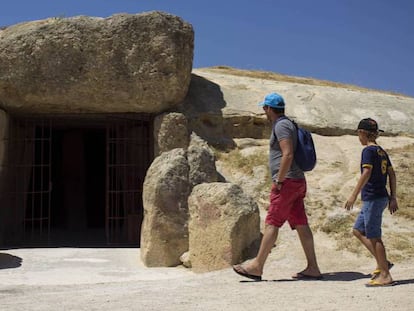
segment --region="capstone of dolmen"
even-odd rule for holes
[[[106,18],[99,18],[82,16],[67,18],[53,18],[19,24],[0,30],[0,108],[13,113],[75,113],[92,112],[99,113],[136,112],[157,113],[175,107],[185,98],[191,78],[194,41],[194,34],[192,26],[177,16],[161,12],[154,11],[138,14],[119,14]]]

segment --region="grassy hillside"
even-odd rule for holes
[[[359,201],[352,212],[347,213],[341,208],[346,200],[348,193],[340,190],[342,186],[348,183],[354,184],[358,172],[349,171],[348,161],[344,159],[340,161],[330,162],[323,159],[324,155],[320,154],[321,159],[318,163],[317,181],[314,175],[308,179],[308,195],[306,199],[307,210],[313,230],[326,233],[329,237],[335,239],[338,250],[346,250],[358,254],[369,255],[352,234],[352,227],[358,212]],[[383,238],[387,248],[390,260],[397,262],[414,256],[414,233],[411,229],[414,218],[414,196],[412,190],[414,186],[414,181],[412,177],[414,173],[414,144],[388,150],[397,175],[397,194],[400,210],[391,217],[388,211],[385,211],[383,230],[384,234]],[[268,207],[268,193],[270,186],[270,174],[261,175],[261,180],[256,173],[258,168],[267,169],[267,152],[268,146],[264,145],[261,149],[256,148],[253,152],[246,152],[248,149],[236,149],[229,152],[224,152],[216,150],[217,162],[226,178],[230,181],[239,184],[244,190],[252,195],[262,211]],[[324,186],[317,182],[335,171],[344,173],[341,177]]]

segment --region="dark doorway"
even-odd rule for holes
[[[53,244],[60,244],[97,245],[106,243],[105,234],[105,129],[53,129],[52,134],[52,185],[51,208],[51,238]]]
[[[146,172],[153,158],[152,125],[152,117],[148,115],[132,114],[133,115],[56,116],[52,118],[15,118],[10,131],[10,194],[7,205],[9,217],[4,221],[7,245],[88,247],[101,246],[139,246],[141,225],[143,217],[142,189]]]

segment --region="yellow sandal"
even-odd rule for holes
[[[371,274],[371,280],[374,280],[381,272],[381,270],[379,269],[375,269]],[[389,261],[387,261],[388,263],[388,269],[390,269],[395,265]]]

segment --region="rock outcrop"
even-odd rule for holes
[[[192,188],[196,185],[203,183],[209,183],[218,181],[218,176],[215,164],[215,158],[214,153],[205,141],[193,133],[191,136],[190,144],[187,151],[189,167],[189,181]]]
[[[180,148],[187,149],[190,139],[189,135],[188,122],[187,118],[181,113],[173,113],[164,113],[159,115],[155,117],[154,122],[154,152],[155,156],[159,155],[163,152],[171,150],[176,148]]]
[[[252,198],[244,194],[241,188],[235,184],[227,183],[204,183],[194,187],[188,201],[190,214],[189,231],[189,250],[192,269],[196,272],[201,272],[215,270],[225,268],[232,264],[239,263],[248,257],[247,251],[252,250],[255,255],[257,248],[260,238],[260,217],[257,205]]]
[[[214,156],[208,145],[193,133],[188,149],[178,148],[170,150],[165,149],[153,162],[147,172],[143,189],[144,219],[141,232],[141,256],[146,266],[174,266],[181,263],[180,256],[188,250],[188,223],[189,217],[187,200],[192,188],[198,184],[217,181],[218,177],[216,169]],[[171,114],[169,118],[167,114],[161,119],[165,121],[175,120],[180,114]]]
[[[371,117],[377,120],[381,128],[385,131],[384,135],[407,135],[414,136],[414,129],[411,125],[414,119],[414,98],[410,97],[354,87],[338,87],[326,85],[313,85],[300,82],[302,78],[296,78],[296,82],[281,81],[257,77],[245,75],[243,71],[214,68],[193,69],[193,76],[188,93],[181,110],[188,118],[191,129],[211,144],[230,147],[234,145],[232,138],[267,138],[270,134],[270,128],[261,108],[257,105],[269,92],[277,92],[283,95],[287,104],[286,113],[304,127],[316,133],[323,135],[336,135],[353,134],[360,119],[367,117]]]
[[[249,256],[252,247],[256,246],[260,235],[259,213],[256,203],[237,186],[229,183],[219,183],[214,154],[206,142],[193,133],[187,149],[179,148],[164,151],[154,160],[146,175],[143,191],[144,219],[141,232],[141,258],[146,266],[175,266],[182,262],[189,267],[195,262],[195,270],[199,271],[220,269],[229,264],[241,261]],[[188,229],[190,218],[193,227],[190,233]],[[192,207],[189,212],[188,205],[191,201]],[[190,195],[193,188],[194,195]]]
[[[147,172],[143,188],[144,216],[141,233],[141,257],[145,265],[150,267],[163,266],[175,266],[181,264],[180,256],[188,250],[188,210],[187,199],[191,190],[188,178],[189,168],[186,156],[185,150],[177,148],[163,153],[155,159]]]
[[[11,113],[25,113],[136,112],[158,113],[170,109],[182,101],[186,94],[190,82],[193,56],[194,35],[192,26],[178,17],[170,14],[155,11],[139,14],[119,14],[106,18],[94,18],[83,16],[68,18],[53,18],[14,25],[0,31],[0,107]]]

